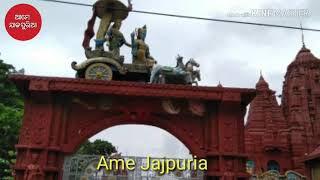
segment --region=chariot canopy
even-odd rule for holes
[[[94,5],[94,7],[96,11],[96,15],[100,18],[101,18],[106,15],[111,14],[112,14],[112,16],[111,20],[113,23],[116,19],[120,19],[123,20],[127,18],[130,10],[129,11],[128,7],[118,0],[98,0]]]

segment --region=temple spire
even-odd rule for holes
[[[301,35],[301,37],[303,48],[305,48],[305,44],[304,33],[302,23],[300,20]]]
[[[263,75],[262,70],[260,70],[260,76],[259,80],[261,81],[265,81]]]
[[[258,81],[256,85],[256,89],[261,91],[264,90],[269,90],[269,85],[265,80],[262,73],[262,70],[260,70],[260,76]]]

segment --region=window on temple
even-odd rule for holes
[[[273,170],[279,171],[280,173],[280,166],[278,162],[274,160],[269,160],[271,161],[268,161],[267,165],[267,169],[268,171]]]
[[[292,90],[292,91],[294,94],[298,94],[299,92],[299,88],[296,86],[294,86]]]

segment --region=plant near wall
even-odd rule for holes
[[[84,143],[81,146],[77,152],[77,154],[90,155],[106,155],[108,156],[112,154],[113,153],[117,152],[116,148],[109,142],[104,140],[103,140],[98,139],[93,142],[91,142],[88,140]]]
[[[14,145],[18,142],[19,132],[23,115],[23,101],[18,91],[13,83],[9,81],[8,76],[11,73],[15,72],[15,68],[12,65],[4,63],[3,60],[0,60],[0,136],[1,134],[0,143],[0,177],[3,179],[12,179],[12,168],[15,162],[16,154]]]

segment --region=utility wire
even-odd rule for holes
[[[209,18],[192,16],[181,15],[173,14],[161,13],[148,11],[134,10],[129,11],[131,12],[154,15],[163,16],[180,18],[191,19],[202,20],[220,22],[231,23],[242,24],[251,25],[268,27],[283,28],[289,29],[300,30],[309,31],[320,32],[320,29],[308,28],[303,28],[295,26],[289,26],[272,24],[258,23],[242,21],[238,21],[222,19]],[[85,6],[89,7],[93,7],[93,5],[81,3],[71,2],[56,0],[41,0],[39,1],[44,1],[58,3],[74,5]],[[127,9],[122,9],[110,8],[110,9],[127,11]]]

